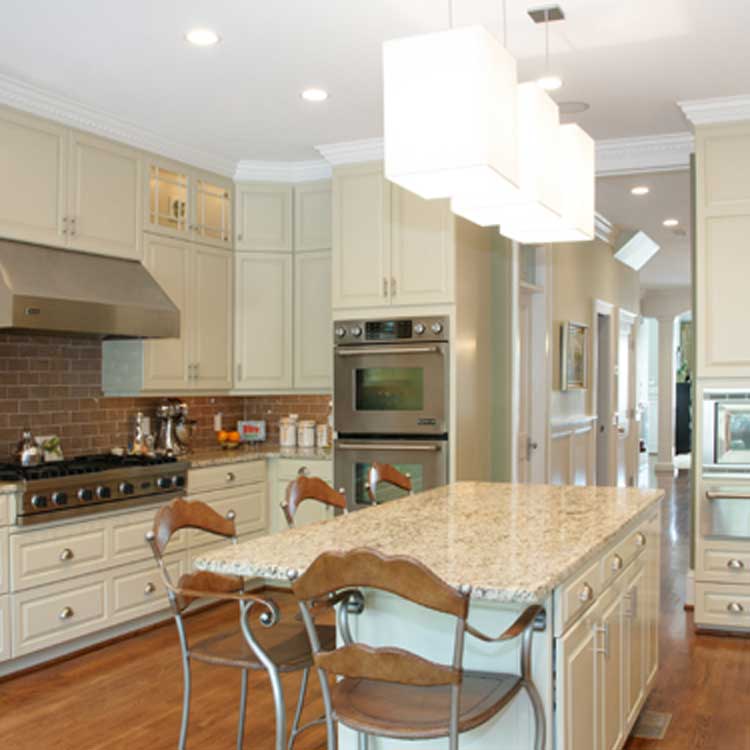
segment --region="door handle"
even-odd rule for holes
[[[344,450],[373,450],[396,451],[433,452],[441,451],[442,446],[438,445],[412,445],[381,443],[337,443],[337,448]]]
[[[705,494],[707,500],[726,499],[750,500],[750,493],[744,492],[720,491],[708,490]]]
[[[363,355],[378,354],[410,354],[435,353],[440,351],[439,346],[408,346],[390,347],[382,346],[380,347],[354,347],[340,348],[336,350],[337,356],[344,357],[351,357]]]

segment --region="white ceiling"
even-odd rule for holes
[[[613,177],[601,177],[597,179],[597,211],[624,231],[642,230],[660,245],[660,250],[643,268],[640,273],[641,285],[643,289],[689,286],[691,281],[690,232],[690,185],[689,170]],[[647,185],[651,190],[646,196],[633,196],[629,190],[636,185]],[[681,224],[675,229],[666,228],[661,224],[665,218],[677,218]]]
[[[315,145],[381,136],[382,91],[380,65],[382,40],[447,27],[449,0],[290,0],[265,2],[241,0],[129,0],[120,4],[98,0],[3,0],[0,33],[0,72],[75,100],[190,147],[230,160],[300,160],[316,158]],[[665,133],[688,130],[675,101],[750,93],[750,65],[746,64],[750,3],[730,0],[560,0],[568,19],[551,27],[552,62],[566,82],[557,99],[588,101],[592,108],[577,120],[597,139]],[[519,61],[520,79],[534,78],[542,69],[543,31],[525,15],[533,1],[508,0],[508,48]],[[501,0],[454,0],[456,25],[480,22],[497,30]],[[183,32],[197,25],[214,27],[224,39],[216,48],[198,49],[185,44]],[[298,92],[311,84],[329,89],[332,98],[321,106],[301,102]]]

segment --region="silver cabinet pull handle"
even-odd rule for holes
[[[305,477],[310,476],[310,472],[308,467],[307,466],[303,466],[298,469],[297,475],[299,476],[303,476]]]
[[[234,521],[236,517],[236,514],[234,510],[231,509],[227,512],[226,516],[227,520],[232,521]]]
[[[723,491],[716,491],[710,490],[705,492],[706,500],[727,499],[746,500],[750,500],[750,493],[743,492]]]
[[[243,234],[241,233],[240,232],[237,236],[237,240],[240,242],[244,241],[243,240]]]
[[[744,612],[744,607],[738,602],[732,602],[727,605],[727,611],[733,614],[738,614]]]
[[[238,381],[242,381],[242,376],[243,370],[242,363],[238,363],[237,366],[237,379]]]
[[[584,583],[583,587],[579,593],[578,597],[579,601],[584,603],[590,601],[593,597],[593,588],[588,583]]]
[[[438,445],[420,445],[373,443],[369,444],[351,443],[344,443],[338,442],[337,447],[342,450],[364,450],[371,451],[375,450],[390,451],[404,451],[435,452],[439,451],[443,448]]]
[[[386,298],[388,297],[388,282],[387,278],[383,277],[383,297]]]
[[[623,561],[622,557],[618,554],[614,554],[611,565],[611,570],[614,572],[621,570],[623,566]]]
[[[227,482],[231,482],[235,480],[236,479],[236,475],[232,472],[227,472],[226,476],[226,480]]]
[[[741,560],[737,559],[730,559],[727,563],[727,567],[732,570],[740,570],[744,568],[744,564]]]
[[[391,277],[391,294],[392,296],[396,296],[397,292],[397,286],[395,277]]]
[[[335,351],[338,357],[350,357],[373,354],[386,355],[420,354],[427,353],[435,353],[440,351],[439,346],[409,346],[389,347],[385,346],[375,347],[351,346],[353,347],[339,348]]]
[[[646,544],[646,539],[645,535],[641,532],[637,532],[635,539],[635,542],[636,546],[640,547],[644,547]]]
[[[145,587],[144,590],[144,594],[148,596],[152,594],[156,591],[156,587],[154,583],[150,582],[148,582]]]
[[[71,217],[70,220],[70,236],[75,238],[76,234],[76,217]]]
[[[601,647],[595,645],[594,652],[598,654],[602,654],[607,659],[609,655],[609,624],[607,623],[603,625],[595,625],[593,626],[595,636],[600,633],[604,635],[604,645]]]
[[[70,619],[74,616],[74,611],[70,606],[66,606],[59,612],[58,617],[62,621]]]
[[[74,559],[74,552],[70,548],[66,548],[61,551],[59,557],[60,561],[64,562]]]

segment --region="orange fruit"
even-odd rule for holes
[[[226,430],[221,430],[216,433],[218,442],[221,443],[227,442],[229,439],[229,434]]]
[[[229,442],[235,443],[239,443],[241,439],[240,434],[238,431],[232,431],[228,433],[228,438]]]

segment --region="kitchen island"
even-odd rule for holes
[[[661,491],[612,488],[493,484],[464,481],[321,523],[217,549],[196,558],[196,568],[280,582],[304,570],[322,551],[367,546],[388,554],[409,555],[419,560],[452,585],[472,587],[471,623],[487,633],[501,633],[529,603],[541,603],[547,612],[545,626],[533,635],[532,675],[545,707],[547,726],[546,748],[561,750],[617,749],[623,744],[654,682],[658,661],[659,540]],[[372,645],[398,645],[438,661],[449,662],[452,624],[447,617],[414,607],[386,593],[367,592],[364,614],[352,619],[354,637]],[[532,705],[520,696],[499,716],[461,738],[461,748],[533,748]],[[517,671],[521,643],[487,644],[467,638],[464,664],[467,669]],[[356,747],[354,734],[343,728],[339,733],[342,750]],[[370,749],[389,750],[399,743],[371,737]],[[447,742],[430,741],[416,746],[447,747]]]

